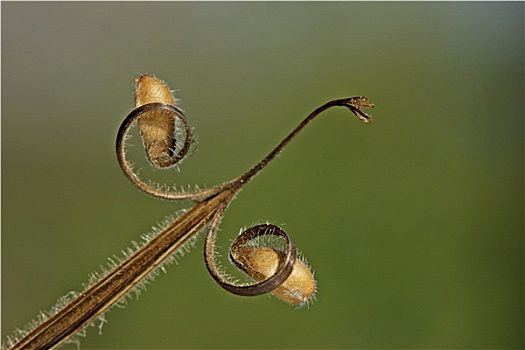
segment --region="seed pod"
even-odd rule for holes
[[[231,257],[240,268],[251,277],[257,281],[262,281],[275,274],[280,260],[285,259],[285,254],[278,250],[267,247],[261,247],[245,246],[232,252]],[[294,305],[301,305],[308,302],[315,294],[316,290],[316,283],[313,274],[307,265],[299,259],[296,259],[291,275],[287,278],[283,284],[272,291],[273,294],[285,302]]]
[[[175,102],[171,93],[171,92],[165,82],[152,76],[147,75],[143,75],[138,78],[134,80],[136,90],[135,94],[135,98],[136,108],[149,103],[159,102],[175,106]]]
[[[136,93],[135,91],[136,110],[145,109],[138,119],[138,126],[149,161],[154,165],[158,167],[168,167],[174,164],[184,156],[175,156],[177,144],[176,136],[177,130],[177,118],[185,124],[187,124],[185,119],[181,112],[176,108],[174,99],[167,85],[162,81],[154,77],[147,75],[143,75],[135,80]],[[189,146],[185,144],[181,147],[184,149]],[[190,128],[185,125],[187,133]],[[188,133],[185,140],[189,140]]]

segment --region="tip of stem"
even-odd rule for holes
[[[369,99],[363,96],[359,96],[355,97],[349,98],[343,101],[345,106],[361,120],[365,123],[370,123],[372,120],[370,115],[362,111],[361,108],[373,108],[374,104],[369,101]]]

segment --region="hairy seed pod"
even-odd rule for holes
[[[232,252],[231,256],[234,261],[244,272],[257,281],[262,281],[275,274],[280,260],[285,258],[284,253],[278,250],[266,247],[259,247],[245,246]],[[272,291],[273,294],[285,302],[294,305],[301,305],[308,302],[315,294],[316,290],[316,283],[313,274],[307,265],[299,259],[296,259],[291,275],[285,281],[282,285]]]
[[[143,75],[134,80],[136,89],[135,96],[135,107],[137,108],[141,106],[149,103],[153,103],[157,102],[164,103],[175,106],[175,102],[171,92],[165,82],[152,76],[148,75]]]
[[[179,157],[174,157],[176,150],[176,138],[177,118],[181,119],[181,113],[176,108],[174,99],[167,85],[162,81],[147,74],[135,79],[135,91],[136,109],[145,108],[148,106],[158,106],[154,108],[150,108],[143,112],[138,120],[138,126],[146,151],[149,161],[154,165],[158,167],[169,167],[181,158]]]

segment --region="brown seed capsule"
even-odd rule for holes
[[[137,108],[148,103],[152,103],[157,102],[175,105],[175,102],[171,93],[171,92],[165,82],[152,76],[148,75],[143,75],[134,80],[136,89],[135,98],[136,108]]]
[[[146,149],[147,156],[151,163],[158,167],[168,167],[174,164],[179,158],[173,157],[176,151],[176,118],[180,117],[176,111],[174,98],[166,84],[162,81],[154,77],[147,75],[143,75],[135,80],[136,93],[135,91],[136,109],[152,103],[165,105],[169,108],[163,107],[152,108],[142,113],[138,121],[138,125],[143,142]]]
[[[256,247],[246,246],[237,251],[232,257],[237,265],[251,277],[257,281],[262,281],[273,275],[276,271],[280,259],[284,259],[284,253],[278,250],[266,247]],[[316,291],[316,282],[308,266],[298,258],[295,263],[291,274],[282,285],[271,292],[285,302],[294,305],[301,305],[308,302],[314,295]]]

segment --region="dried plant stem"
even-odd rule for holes
[[[361,96],[352,98],[340,99],[331,101],[319,107],[308,115],[291,133],[287,136],[263,159],[255,165],[255,166],[240,177],[242,182],[247,182],[256,175],[281,152],[288,143],[292,140],[314,119],[324,111],[332,107],[343,106],[348,108],[363,122],[368,123],[371,121],[369,116],[360,110],[361,106],[372,108],[373,104],[369,103],[367,98]]]
[[[180,217],[145,245],[116,268],[60,311],[33,331],[21,341],[12,348],[13,350],[26,349],[49,349],[58,346],[106,311],[166,259],[171,254],[190,238],[201,230],[220,207],[224,207],[232,198],[236,189],[232,189],[221,193],[198,204]]]
[[[205,257],[208,269],[216,281],[225,289],[240,295],[258,295],[269,292],[278,287],[291,275],[295,260],[295,247],[284,231],[261,225],[261,229],[268,232],[258,232],[258,227],[246,230],[249,237],[265,234],[271,234],[283,237],[287,244],[285,261],[279,263],[277,271],[265,280],[252,285],[235,285],[226,280],[217,269],[213,260],[215,235],[225,209],[238,192],[256,175],[277,156],[288,143],[311,121],[318,115],[330,107],[339,106],[347,107],[364,122],[369,122],[369,117],[359,109],[372,106],[365,97],[353,97],[329,102],[318,108],[305,119],[262,160],[244,174],[225,184],[208,189],[191,193],[166,193],[143,182],[137,177],[125,159],[124,142],[125,136],[132,123],[143,114],[158,111],[165,113],[173,113],[174,117],[182,120],[187,136],[191,133],[183,114],[173,105],[153,102],[138,106],[124,121],[120,127],[117,139],[117,158],[125,174],[138,188],[152,196],[171,200],[184,199],[191,199],[197,202],[195,206],[179,217],[122,262],[111,271],[64,307],[30,332],[17,343],[11,346],[12,350],[31,349],[51,349],[63,343],[105,312],[158,267],[172,254],[207,225],[210,229],[206,241]],[[153,162],[170,165],[173,159],[169,159],[171,150],[154,139],[150,148]],[[188,145],[186,143],[176,158],[186,155]],[[149,123],[141,132],[148,133]],[[154,118],[149,118],[147,122],[155,122]]]

